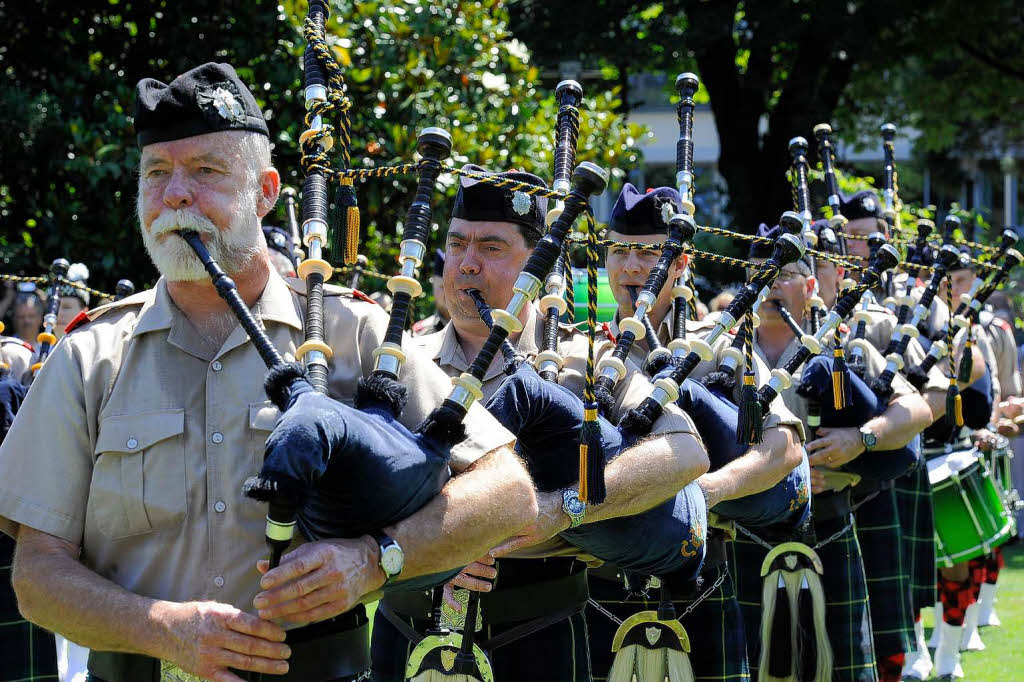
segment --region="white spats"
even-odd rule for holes
[[[902,677],[922,680],[927,680],[933,668],[933,664],[924,635],[924,628],[922,620],[917,620],[914,625],[915,637],[915,650],[906,653],[904,666],[902,670]]]
[[[986,648],[980,637],[978,630],[980,607],[979,603],[976,602],[969,605],[965,613],[963,633],[961,644],[961,651],[980,651]]]
[[[963,634],[963,626],[952,625],[940,620],[936,628],[940,633],[940,640],[934,656],[934,672],[937,677],[946,676],[951,676],[955,678],[963,678],[964,674],[960,662],[960,644]]]
[[[981,584],[979,599],[979,617],[978,622],[979,626],[991,626],[996,627],[1001,626],[1001,622],[994,609],[994,603],[996,599],[997,584]]]

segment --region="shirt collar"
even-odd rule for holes
[[[257,318],[265,322],[269,321],[285,324],[297,330],[303,329],[297,300],[290,294],[289,287],[276,271],[271,271],[267,283],[254,309]],[[144,303],[140,312],[139,321],[134,330],[133,335],[138,336],[149,332],[170,329],[177,314],[181,314],[168,293],[166,281],[162,276],[155,285],[153,295]],[[304,293],[304,286],[301,290],[296,288],[300,293]]]
[[[429,352],[431,344],[436,344],[436,349],[433,354],[433,358],[441,367],[450,367],[461,372],[468,371],[471,362],[464,356],[454,324],[450,320],[441,332],[425,336],[423,344]],[[528,314],[521,333],[515,345],[516,350],[521,354],[530,357],[535,356],[539,350],[543,332],[542,325],[538,325],[537,309],[531,304],[528,308]],[[505,367],[499,352],[497,360],[491,364],[484,376],[484,381],[492,379],[500,374]]]

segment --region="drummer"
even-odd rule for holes
[[[946,419],[937,420],[922,434],[926,459],[945,458],[947,468],[958,472],[970,465],[976,457],[972,449],[974,431],[985,427],[989,422],[1000,391],[998,368],[990,338],[981,326],[975,323],[970,331],[972,344],[970,385],[960,387],[965,426],[959,429],[949,426]],[[943,615],[930,644],[935,648],[934,675],[955,678],[963,677],[959,652],[970,645],[972,649],[983,647],[977,634],[978,608],[975,604],[986,579],[988,562],[982,556],[970,561],[958,561],[949,567],[950,560],[946,554],[954,550],[946,548],[938,553],[948,566],[940,569],[938,580],[939,600],[936,604],[936,613]],[[945,300],[950,293],[955,301],[960,294],[968,292],[977,275],[967,247],[961,247],[962,259],[948,272],[952,288],[947,294],[947,283],[943,281],[937,297]],[[955,339],[953,362],[947,357],[940,363],[946,376],[954,376],[962,366],[962,356],[968,331],[961,328]],[[945,521],[940,515],[948,512],[936,510],[936,524]],[[970,524],[969,518],[953,519],[954,524]],[[993,566],[998,571],[998,558],[992,558]],[[930,468],[936,469],[934,462]]]
[[[920,501],[930,493],[926,467],[920,467],[891,482],[884,482],[879,489],[869,490],[861,484],[853,492],[855,504],[872,499],[860,505],[856,513],[858,532],[868,583],[874,635],[874,645],[881,680],[899,679],[902,670],[909,669],[905,660],[908,654],[915,663],[922,654],[930,662],[920,619],[920,607],[933,605],[934,596],[935,562],[934,533],[931,506]],[[884,353],[897,323],[896,316],[887,308],[877,303],[873,296],[867,296],[857,310],[867,312],[863,339],[880,353]],[[816,269],[821,297],[829,308],[835,303],[839,283],[848,274],[843,267],[829,260],[817,258]],[[938,369],[933,368],[920,392],[932,410],[932,422],[945,413],[945,398],[948,382]],[[877,203],[868,192],[860,192],[841,206],[842,214],[851,213],[857,226],[874,217]],[[830,242],[821,237],[821,230],[829,223],[822,219],[813,225],[821,251],[841,250],[843,243],[857,251],[867,250],[867,243],[861,239]],[[911,339],[905,357],[908,364],[919,365],[926,353],[916,339]],[[862,216],[865,202],[873,207],[870,216]],[[875,220],[871,225],[877,227],[885,221]]]
[[[998,574],[1003,562],[998,546],[994,551],[941,570],[938,583],[943,622],[932,642],[936,645],[935,665],[937,674],[963,675],[959,663],[959,650],[978,650],[984,648],[977,629],[983,617],[986,625],[999,622],[992,611]],[[965,411],[965,420],[974,431],[966,427],[958,434],[949,436],[960,451],[970,448],[972,442],[986,448],[993,440],[991,432],[984,428],[990,420],[995,421],[998,414],[999,399],[1005,390],[1010,393],[1019,390],[1019,374],[1016,370],[1015,347],[1013,359],[997,356],[996,349],[1001,348],[1005,357],[1006,346],[1012,346],[1012,332],[1008,342],[1002,325],[995,323],[990,313],[972,328],[974,347],[972,380],[983,370],[988,383],[983,380],[971,386],[972,390],[982,383],[979,399],[971,400],[965,395],[962,403],[984,410],[991,410],[990,414],[969,414]],[[959,300],[961,295],[968,294],[978,275],[969,248],[961,246],[963,254],[959,263],[950,270],[951,293],[953,300]],[[962,329],[958,335],[958,346],[967,332]],[[946,283],[940,289],[939,296],[946,296]],[[948,371],[956,371],[957,366],[949,366]]]

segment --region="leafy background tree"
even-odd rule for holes
[[[135,82],[150,75],[165,80],[207,60],[231,62],[253,91],[267,115],[277,164],[286,185],[301,186],[297,139],[304,128],[301,86],[302,21],[307,3],[224,0],[220,2],[92,0],[72,4],[42,0],[29,11],[6,0],[0,3],[0,19],[10,32],[0,58],[8,82],[0,90],[0,113],[8,123],[0,134],[0,203],[2,271],[39,274],[58,256],[85,262],[92,271],[90,285],[110,291],[118,278],[129,277],[141,288],[157,278],[138,237],[135,210],[137,147],[131,122]],[[464,1],[335,0],[328,28],[329,42],[344,70],[353,104],[353,166],[382,166],[412,159],[419,130],[432,124],[447,129],[454,138],[453,164],[475,163],[492,168],[520,167],[548,177],[552,169],[555,111],[553,82],[534,65],[528,47],[508,34],[506,7],[496,0]],[[621,175],[641,161],[635,146],[643,131],[624,122],[615,84],[586,92],[579,160],[592,160]],[[372,265],[390,271],[414,185],[411,175],[359,185],[364,247]],[[448,175],[445,195],[435,206],[435,223],[445,224],[455,186]],[[283,209],[267,220],[284,221]]]
[[[672,0],[660,1],[594,0],[591,11],[573,17],[571,28],[567,28],[561,3],[521,0],[511,3],[513,33],[532,37],[535,57],[549,67],[570,55],[601,74],[602,80],[623,84],[635,73],[696,71],[702,80],[701,98],[710,103],[721,143],[718,169],[727,182],[734,228],[751,233],[758,224],[790,207],[785,172],[789,162],[787,140],[798,134],[810,139],[814,124],[831,121],[839,137],[851,141],[865,138],[880,146],[877,127],[886,120],[922,132],[917,147],[941,159],[957,148],[974,149],[997,133],[1000,149],[1010,149],[1024,142],[1024,124],[1007,113],[1019,110],[1024,92],[1024,60],[1020,48],[1024,35],[1024,13],[1014,0],[981,0],[966,13],[962,4],[948,0],[931,3],[896,0]],[[906,192],[919,191],[920,183],[906,182]],[[642,104],[626,92],[627,104]],[[911,168],[904,168],[905,179],[913,179]]]

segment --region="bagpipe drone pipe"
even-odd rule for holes
[[[679,131],[676,148],[676,173],[681,210],[665,220],[668,226],[666,238],[659,259],[649,274],[641,291],[636,298],[634,315],[618,321],[620,333],[612,353],[603,358],[598,368],[599,376],[596,381],[595,390],[598,403],[606,417],[610,412],[611,394],[616,384],[626,376],[625,362],[635,342],[644,339],[650,324],[647,315],[667,282],[671,267],[682,252],[683,244],[691,240],[696,232],[696,225],[693,219],[694,207],[692,200],[693,176],[693,113],[695,105],[693,98],[699,88],[699,81],[693,73],[683,73],[676,78],[676,87],[681,99],[677,111]]]
[[[198,233],[187,229],[179,232],[205,266],[219,295],[227,302],[269,370],[264,389],[282,413],[266,444],[264,462],[259,475],[244,482],[244,495],[268,503],[267,539],[272,567],[279,562],[297,527],[306,539],[356,537],[377,532],[415,512],[437,494],[448,477],[451,440],[440,441],[427,434],[412,432],[397,420],[404,403],[404,388],[396,381],[404,358],[399,346],[410,299],[418,294],[415,276],[431,221],[430,197],[452,141],[445,131],[430,127],[419,135],[418,189],[405,221],[405,236],[400,257],[402,272],[392,284],[396,295],[384,343],[375,355],[379,363],[371,376],[360,381],[353,407],[325,395],[331,350],[324,337],[323,283],[334,271],[322,254],[328,242],[328,189],[322,154],[334,144],[323,117],[331,108],[327,89],[339,87],[333,75],[323,73],[329,62],[322,56],[322,36],[328,10],[322,0],[311,0],[307,22],[321,38],[320,45],[307,44],[304,75],[308,130],[303,135],[303,239],[309,254],[297,270],[306,281],[305,341],[294,353],[306,365],[285,362],[238,293],[233,281],[212,258]],[[385,589],[413,589],[420,583],[438,584],[448,575],[426,577],[389,586]],[[351,229],[358,220],[352,201],[341,201]],[[338,193],[351,194],[352,187],[343,181]]]

